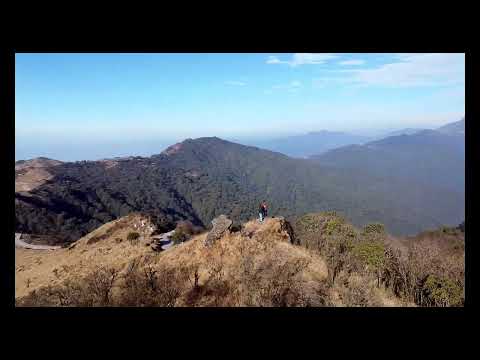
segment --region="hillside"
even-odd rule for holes
[[[416,306],[459,306],[463,300],[458,297],[463,285],[464,249],[457,245],[462,243],[463,233],[450,229],[448,253],[431,253],[438,247],[430,245],[428,258],[424,254],[425,249],[407,241],[405,255],[397,254],[380,225],[372,224],[363,229],[357,229],[333,212],[310,214],[295,219],[291,224],[283,218],[268,218],[263,224],[254,219],[236,228],[231,227],[219,232],[215,226],[209,234],[205,232],[162,252],[153,251],[148,245],[156,228],[143,214],[132,214],[102,226],[65,249],[46,251],[16,249],[16,306]],[[129,240],[129,233],[139,231],[140,236],[136,241]],[[432,280],[442,292],[430,293]],[[215,240],[207,247],[206,238],[215,232]],[[419,291],[423,294],[421,299],[416,295]],[[396,273],[397,269],[403,269],[404,273]]]
[[[387,137],[405,135],[412,135],[419,132],[424,131],[429,129],[415,128],[406,128],[404,129],[396,130],[388,133],[383,136],[381,136],[381,138],[385,138]]]
[[[333,166],[339,169],[350,169],[356,171],[362,171],[375,176],[409,180],[414,183],[428,185],[442,189],[444,193],[450,191],[458,193],[459,199],[464,198],[465,188],[465,139],[464,134],[456,133],[452,134],[445,130],[451,125],[448,125],[437,130],[425,130],[409,135],[392,136],[380,140],[367,143],[363,145],[342,147],[311,158],[324,166]],[[464,199],[460,205],[464,206]]]
[[[464,118],[459,121],[452,123],[447,124],[437,129],[437,131],[448,134],[453,135],[465,135],[465,118]]]
[[[131,244],[126,239],[126,232],[134,230],[133,225],[141,220],[137,215],[127,217],[122,227],[113,231],[106,237],[94,242],[89,241],[93,237],[97,237],[116,224],[106,224],[92,234],[80,239],[73,248],[40,253],[23,249],[16,249],[16,298],[20,298],[33,290],[40,291],[49,287],[62,286],[66,281],[87,278],[97,270],[100,264],[103,268],[115,269],[123,275],[137,267],[160,273],[169,273],[176,280],[180,293],[176,299],[176,306],[187,306],[192,300],[193,293],[189,292],[190,280],[195,281],[204,293],[197,295],[196,306],[212,306],[216,301],[217,305],[232,306],[248,306],[248,301],[263,301],[259,299],[248,299],[254,293],[252,289],[242,289],[242,287],[261,286],[259,281],[267,281],[275,276],[276,272],[291,266],[301,266],[295,275],[296,286],[301,291],[310,292],[313,299],[315,287],[326,277],[325,263],[304,249],[292,246],[287,232],[282,230],[282,219],[270,219],[262,225],[252,222],[246,223],[242,232],[227,233],[210,248],[204,245],[206,233],[195,237],[191,240],[161,253],[157,253],[144,246],[145,242],[150,241],[148,236],[142,237],[138,244]],[[207,286],[213,287],[209,291],[217,290],[223,292],[223,296],[216,294],[208,295]],[[262,273],[252,274],[256,279],[246,279],[249,271]],[[146,301],[146,297],[139,297],[134,300],[138,302]],[[180,271],[185,272],[185,277],[180,279]],[[271,268],[261,269],[266,264]],[[116,293],[111,296],[122,296]],[[28,289],[25,285],[28,279]],[[294,291],[293,286],[289,291]]]
[[[239,221],[245,221],[256,214],[258,202],[265,199],[269,202],[271,215],[286,216],[300,215],[312,211],[337,210],[357,226],[376,221],[384,223],[389,231],[395,234],[413,234],[428,228],[456,224],[464,219],[463,195],[428,183],[424,184],[407,179],[382,177],[361,170],[322,165],[310,160],[293,159],[278,153],[233,143],[216,138],[187,139],[169,148],[162,153],[148,158],[137,157],[60,164],[47,170],[53,175],[50,179],[26,193],[15,193],[16,232],[43,235],[54,235],[64,242],[74,241],[103,224],[135,211],[145,212],[155,216],[158,225],[166,231],[173,228],[175,221],[187,219],[199,226],[207,226],[213,218],[223,213]]]
[[[15,164],[15,192],[27,192],[32,190],[54,177],[53,176],[49,169],[62,164],[62,162],[42,157],[26,161],[17,161]]]

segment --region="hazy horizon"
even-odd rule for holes
[[[464,98],[465,54],[356,54],[16,54],[15,89],[15,159],[19,160],[43,156],[65,161],[90,160],[120,156],[147,156],[158,153],[170,145],[188,138],[215,136],[232,141],[264,140],[304,134],[323,130],[344,132],[361,135],[377,135],[405,128],[435,128],[461,119],[465,112]]]

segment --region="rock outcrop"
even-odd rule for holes
[[[213,245],[214,242],[222,237],[224,233],[226,233],[230,228],[232,224],[232,220],[228,219],[227,216],[226,216],[222,214],[218,217],[212,220],[211,224],[212,222],[213,228],[208,234],[205,241],[205,246],[209,246]]]
[[[152,241],[150,245],[153,251],[161,251],[165,250],[169,248],[173,245],[171,238],[176,230],[171,231],[163,234],[152,236]]]
[[[289,236],[290,238],[290,242],[293,244],[297,244],[297,241],[295,237],[294,230],[292,226],[289,221],[288,221],[282,217],[279,218],[281,226],[281,230],[286,232]]]

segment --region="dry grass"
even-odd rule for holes
[[[79,240],[70,248],[65,248],[49,251],[43,251],[23,249],[15,249],[15,261],[16,265],[15,278],[15,297],[21,297],[33,290],[50,285],[54,286],[59,284],[75,275],[84,277],[93,272],[98,265],[120,268],[126,265],[134,258],[146,256],[154,256],[149,247],[143,246],[148,240],[147,235],[143,236],[139,245],[133,247],[126,239],[133,226],[145,219],[142,215],[133,214],[121,219],[105,224]],[[91,238],[100,240],[91,243]],[[118,239],[123,239],[119,243]]]
[[[37,301],[43,297],[57,298],[43,302],[48,306],[57,305],[72,306],[72,301],[60,300],[59,294],[76,294],[82,304],[97,306],[114,305],[123,306],[325,306],[325,290],[321,287],[327,275],[326,266],[322,259],[303,248],[291,245],[289,237],[280,219],[269,219],[261,225],[254,221],[247,223],[242,231],[225,235],[209,248],[204,247],[205,234],[197,235],[191,240],[159,254],[153,252],[146,246],[132,246],[126,241],[117,243],[116,239],[125,235],[132,228],[118,226],[118,222],[106,225],[84,238],[72,250],[64,249],[40,255],[40,261],[37,265],[33,260],[34,254],[19,256],[18,260],[23,259],[23,270],[17,272],[17,299],[36,289],[34,295],[23,299],[23,305]],[[112,284],[108,280],[108,274],[114,275],[118,273]],[[102,237],[101,241],[87,243],[93,237]],[[112,285],[110,291],[106,293],[107,285]],[[98,268],[95,264],[102,264],[102,269]],[[28,289],[26,285],[27,277],[29,282]],[[90,297],[84,294],[94,293]],[[102,238],[108,232],[109,236]]]
[[[38,159],[33,159],[17,165],[15,167],[15,192],[27,192],[32,190],[41,185],[52,178],[52,174],[46,169],[61,164],[61,162],[56,160]]]
[[[160,254],[143,245],[149,242],[149,233],[133,226],[146,219],[137,213],[116,221],[105,225],[80,240],[72,248],[46,252],[17,249],[16,296],[18,305],[73,306],[251,306],[269,307],[290,306],[415,306],[414,303],[427,306],[450,306],[458,303],[460,296],[458,289],[463,287],[463,251],[444,257],[443,250],[420,243],[408,248],[407,252],[385,245],[385,250],[369,252],[370,247],[356,249],[361,245],[369,245],[370,234],[364,239],[350,236],[352,229],[340,221],[326,221],[320,230],[331,234],[322,239],[323,249],[310,249],[292,244],[291,232],[283,219],[268,219],[262,224],[255,220],[246,223],[237,231],[225,234],[210,247],[204,245],[207,233],[195,235],[188,241],[179,244]],[[141,242],[136,246],[125,240],[132,230],[141,232]],[[338,239],[339,232],[355,240],[344,243]],[[382,262],[374,261],[381,255]],[[341,265],[333,272],[334,265]]]

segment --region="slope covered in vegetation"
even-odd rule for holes
[[[438,130],[425,130],[414,134],[393,136],[361,145],[353,145],[338,148],[312,158],[321,164],[340,168],[366,172],[372,175],[400,180],[407,179],[414,184],[423,184],[442,189],[444,193],[451,191],[456,192],[464,197],[465,189],[465,135],[461,133],[451,133]]]
[[[385,232],[381,224],[370,224],[362,229],[356,228],[334,213],[330,212],[304,215],[289,222],[282,218],[269,218],[263,223],[253,220],[227,231],[210,246],[206,246],[207,233],[197,235],[162,252],[155,252],[145,245],[151,241],[149,232],[143,232],[133,239],[130,234],[145,217],[141,215],[132,215],[103,226],[66,249],[40,253],[17,248],[16,290],[16,306],[417,306],[462,306],[464,302],[464,264],[463,233],[458,229],[442,229],[428,234],[429,244],[422,242],[426,235],[422,234],[417,240],[405,239],[405,244],[393,242]]]
[[[334,212],[308,214],[292,221],[296,242],[324,257],[328,266],[328,280],[333,292],[350,304],[379,305],[373,291],[374,287],[381,288],[392,294],[404,304],[415,304],[421,306],[462,306],[464,302],[465,272],[464,231],[461,226],[456,228],[442,227],[441,229],[424,232],[414,237],[402,238],[395,238],[385,232],[383,224],[377,223],[368,224],[362,229],[355,228]]]
[[[213,218],[223,213],[241,221],[247,221],[257,210],[258,202],[265,198],[270,205],[270,213],[283,216],[301,215],[308,212],[334,209],[358,226],[376,221],[384,223],[389,231],[395,234],[411,234],[444,224],[456,224],[464,218],[464,200],[460,194],[427,184],[420,184],[403,179],[379,177],[363,171],[330,167],[310,161],[290,158],[281,154],[229,142],[216,138],[201,138],[176,144],[163,153],[149,158],[132,158],[70,163],[64,163],[51,168],[52,178],[28,193],[16,193],[16,232],[55,235],[68,242],[78,239],[102,224],[134,211],[151,212],[165,228],[172,228],[176,221],[186,219],[199,226],[207,226]]]

